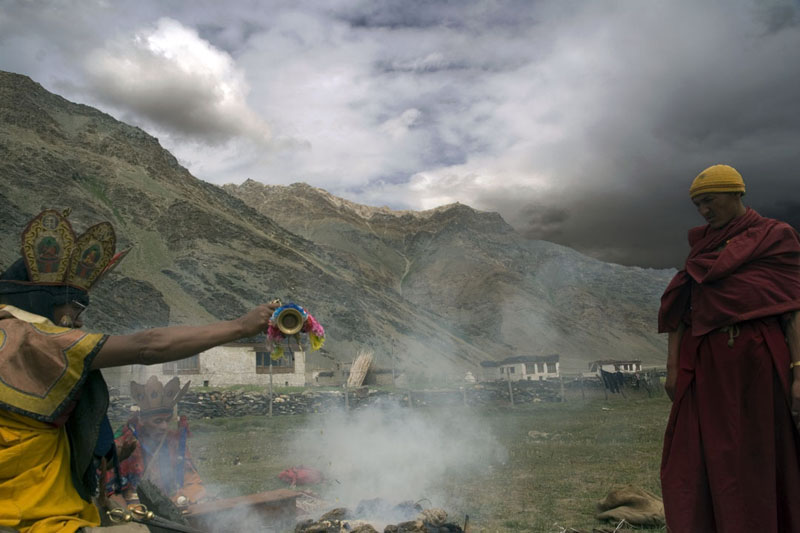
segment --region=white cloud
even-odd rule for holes
[[[220,183],[254,179],[276,184],[304,181],[355,201],[401,208],[425,208],[456,201],[499,213],[531,236],[558,236],[559,242],[602,256],[606,248],[619,261],[622,240],[643,265],[684,251],[683,229],[694,222],[681,207],[687,180],[710,163],[727,161],[750,175],[773,176],[769,195],[754,187],[749,199],[768,206],[788,193],[792,169],[800,165],[797,149],[800,109],[794,88],[800,84],[800,65],[792,54],[800,45],[800,18],[796,4],[788,0],[738,0],[725,4],[679,0],[589,2],[562,0],[448,3],[413,0],[318,2],[312,0],[220,3],[209,0],[167,4],[150,0],[95,6],[76,1],[60,4],[13,3],[0,20],[0,56],[10,69],[27,74],[68,98],[100,108],[155,135],[200,179]],[[661,228],[675,225],[674,236]]]
[[[249,88],[242,73],[228,54],[217,49],[199,37],[197,31],[169,18],[161,18],[155,26],[144,28],[131,35],[107,42],[105,46],[91,51],[86,58],[84,65],[89,83],[97,98],[124,111],[170,135],[211,144],[222,144],[238,136],[266,147],[270,139],[270,131],[265,121],[250,108],[247,102]]]

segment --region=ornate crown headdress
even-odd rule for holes
[[[93,225],[78,237],[67,219],[71,210],[67,209],[62,214],[55,210],[45,210],[30,221],[22,234],[22,255],[26,265],[30,281],[34,283],[59,285],[64,284],[88,291],[101,277],[115,267],[130,250],[130,248],[116,254],[116,236],[111,223],[103,222]]]
[[[174,407],[181,398],[186,392],[191,382],[187,382],[182,389],[180,385],[179,377],[174,377],[164,385],[160,382],[156,376],[151,376],[145,385],[143,385],[131,380],[130,388],[132,397],[140,409],[140,414],[146,416],[158,414],[171,414]]]

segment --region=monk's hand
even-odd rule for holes
[[[274,312],[279,306],[278,302],[273,301],[267,304],[260,305],[238,319],[242,325],[243,333],[243,337],[249,337],[254,336],[260,333],[266,332],[269,324],[269,320]]]
[[[798,372],[799,367],[794,367],[793,379],[791,389],[791,412],[795,423],[800,429],[800,372]]]
[[[131,456],[135,450],[137,446],[137,440],[130,440],[122,443],[122,445],[118,447],[118,458],[120,462],[123,461]]]
[[[674,402],[674,399],[677,381],[677,376],[678,372],[677,369],[672,369],[668,368],[664,387],[667,394],[670,400]]]

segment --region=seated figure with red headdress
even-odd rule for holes
[[[119,449],[132,449],[130,455],[120,462],[121,493],[127,503],[138,503],[137,488],[143,478],[152,482],[167,496],[179,505],[195,503],[205,498],[205,489],[191,458],[187,443],[190,434],[186,417],[179,417],[176,426],[170,427],[175,418],[175,406],[188,388],[189,381],[181,388],[177,376],[164,385],[153,375],[145,385],[131,381],[131,394],[139,408],[138,414],[128,421],[115,441]],[[108,477],[107,493],[114,492],[113,477]]]

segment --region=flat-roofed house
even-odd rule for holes
[[[510,357],[500,361],[484,361],[480,363],[483,370],[483,381],[509,380],[514,381],[537,381],[558,378],[560,374],[558,353],[549,355],[541,356],[526,355]]]
[[[234,342],[216,347],[179,361],[146,366],[134,365],[103,370],[103,374],[109,386],[122,394],[129,394],[129,384],[131,380],[143,383],[153,374],[164,382],[177,375],[183,384],[191,379],[192,387],[208,386],[217,387],[248,385],[268,387],[270,380],[270,355],[263,342]],[[272,379],[274,387],[303,386],[314,383],[313,371],[307,367],[307,357],[304,351],[285,350],[285,355],[280,359],[272,361]]]
[[[601,370],[612,373],[620,372],[624,374],[631,374],[642,371],[642,360],[597,360],[599,361],[594,361],[589,364],[589,372],[593,374],[599,375]]]

